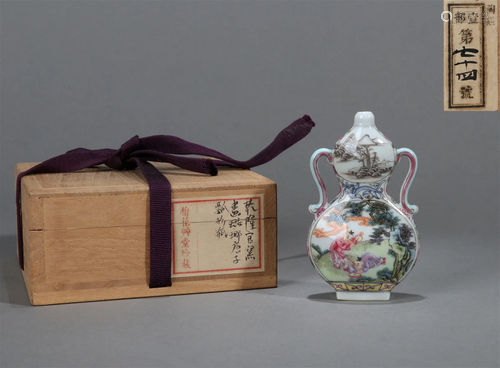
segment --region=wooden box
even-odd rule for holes
[[[25,267],[23,273],[31,304],[38,305],[168,295],[275,287],[277,282],[276,247],[276,183],[249,170],[233,169],[220,169],[217,177],[189,172],[168,164],[155,164],[172,184],[172,230],[173,234],[172,287],[149,288],[149,194],[147,182],[138,170],[117,171],[104,167],[93,168],[67,174],[38,174],[22,178],[22,205]],[[29,163],[16,164],[16,175],[35,165]]]

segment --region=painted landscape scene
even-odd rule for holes
[[[416,257],[416,242],[414,231],[407,221],[382,201],[373,200],[349,201],[345,206],[338,206],[329,210],[324,214],[314,230],[311,238],[310,257],[327,281],[348,282],[399,282],[410,270]]]
[[[379,138],[372,139],[367,134],[358,141],[352,133],[343,143],[337,143],[334,152],[334,164],[338,174],[348,180],[360,182],[372,182],[376,179],[386,177],[390,173],[394,166],[394,152],[391,144],[385,143]]]

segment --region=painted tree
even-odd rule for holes
[[[407,249],[414,249],[415,247],[415,242],[410,241],[413,238],[414,234],[413,230],[406,224],[402,224],[399,228],[399,233],[398,231],[395,235],[396,241],[399,245],[409,248]]]
[[[412,229],[406,224],[402,224],[389,236],[385,233],[377,232],[378,236],[377,241],[384,237],[388,238],[388,244],[391,249],[387,253],[395,258],[394,267],[391,273],[389,269],[380,270],[377,274],[381,280],[395,282],[399,281],[408,272],[415,255],[415,242],[411,241],[414,235]],[[395,240],[391,245],[391,240]]]
[[[364,208],[367,204],[367,201],[355,202],[357,201],[350,201],[345,207],[345,209],[347,216],[352,217],[361,217],[364,210]]]
[[[371,235],[370,236],[371,240],[370,238],[369,243],[381,245],[381,243],[384,239],[385,238],[389,238],[390,236],[390,232],[388,231],[383,227],[378,227],[374,228]]]
[[[371,219],[368,223],[374,227],[370,236],[369,243],[380,245],[384,240],[388,240],[389,249],[387,253],[395,258],[394,267],[392,273],[387,267],[377,273],[380,280],[387,281],[396,282],[400,280],[408,270],[415,255],[414,231],[406,224],[400,224],[400,219],[390,211],[389,206],[377,201],[366,200],[358,202],[350,202],[346,207],[348,216],[353,217],[359,217],[368,212]]]
[[[402,255],[396,253],[396,260],[394,268],[392,275],[399,281],[403,276],[409,269],[411,265],[411,262],[415,255],[416,248],[416,244],[412,241],[414,234],[413,230],[406,224],[401,224],[395,231],[393,235],[395,241],[404,251]]]
[[[362,213],[367,211],[371,219],[368,223],[373,226],[381,225],[383,227],[391,229],[392,232],[396,226],[397,227],[399,223],[399,218],[393,215],[389,210],[389,206],[381,202],[366,199],[362,201],[356,202],[352,201],[348,203],[345,207],[347,216],[352,217],[360,217],[364,214]]]
[[[369,224],[373,226],[377,225],[381,225],[382,227],[390,229],[392,232],[399,224],[399,217],[393,215],[391,212],[387,211],[388,212],[382,211],[377,211],[373,213],[371,222],[369,220]]]
[[[362,166],[368,170],[371,169],[371,148],[366,145],[361,145],[357,146],[356,151],[358,155],[358,161],[362,163]]]

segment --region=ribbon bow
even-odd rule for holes
[[[21,179],[27,175],[41,173],[63,173],[72,172],[97,165],[104,164],[113,169],[120,170],[132,170],[138,167],[148,182],[150,193],[150,288],[171,286],[171,252],[172,248],[171,229],[171,186],[166,177],[152,165],[148,161],[169,163],[190,171],[209,174],[213,176],[217,175],[220,166],[248,169],[267,163],[288,148],[306,136],[315,124],[308,115],[304,115],[279,133],[275,139],[266,148],[249,160],[245,161],[235,160],[219,152],[174,136],[158,135],[141,138],[135,136],[121,146],[119,150],[107,149],[90,150],[83,148],[78,148],[47,160],[19,174],[16,180],[16,200],[19,264],[24,271],[23,235],[22,226],[21,197]],[[198,155],[207,157],[191,157],[182,155]]]

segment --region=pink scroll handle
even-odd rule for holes
[[[418,206],[409,204],[407,198],[409,189],[412,183],[418,167],[418,162],[417,157],[413,151],[406,148],[397,149],[397,163],[399,163],[401,157],[405,156],[409,158],[410,162],[410,166],[409,171],[402,186],[400,194],[400,200],[401,204],[405,211],[412,215],[418,213]]]
[[[322,179],[319,172],[318,165],[317,165],[320,158],[326,156],[330,164],[334,163],[333,162],[333,157],[331,149],[322,148],[314,152],[310,160],[310,166],[311,172],[319,191],[319,195],[320,199],[318,203],[313,205],[309,205],[309,210],[312,214],[316,214],[322,211],[327,203],[327,193],[326,188]]]

